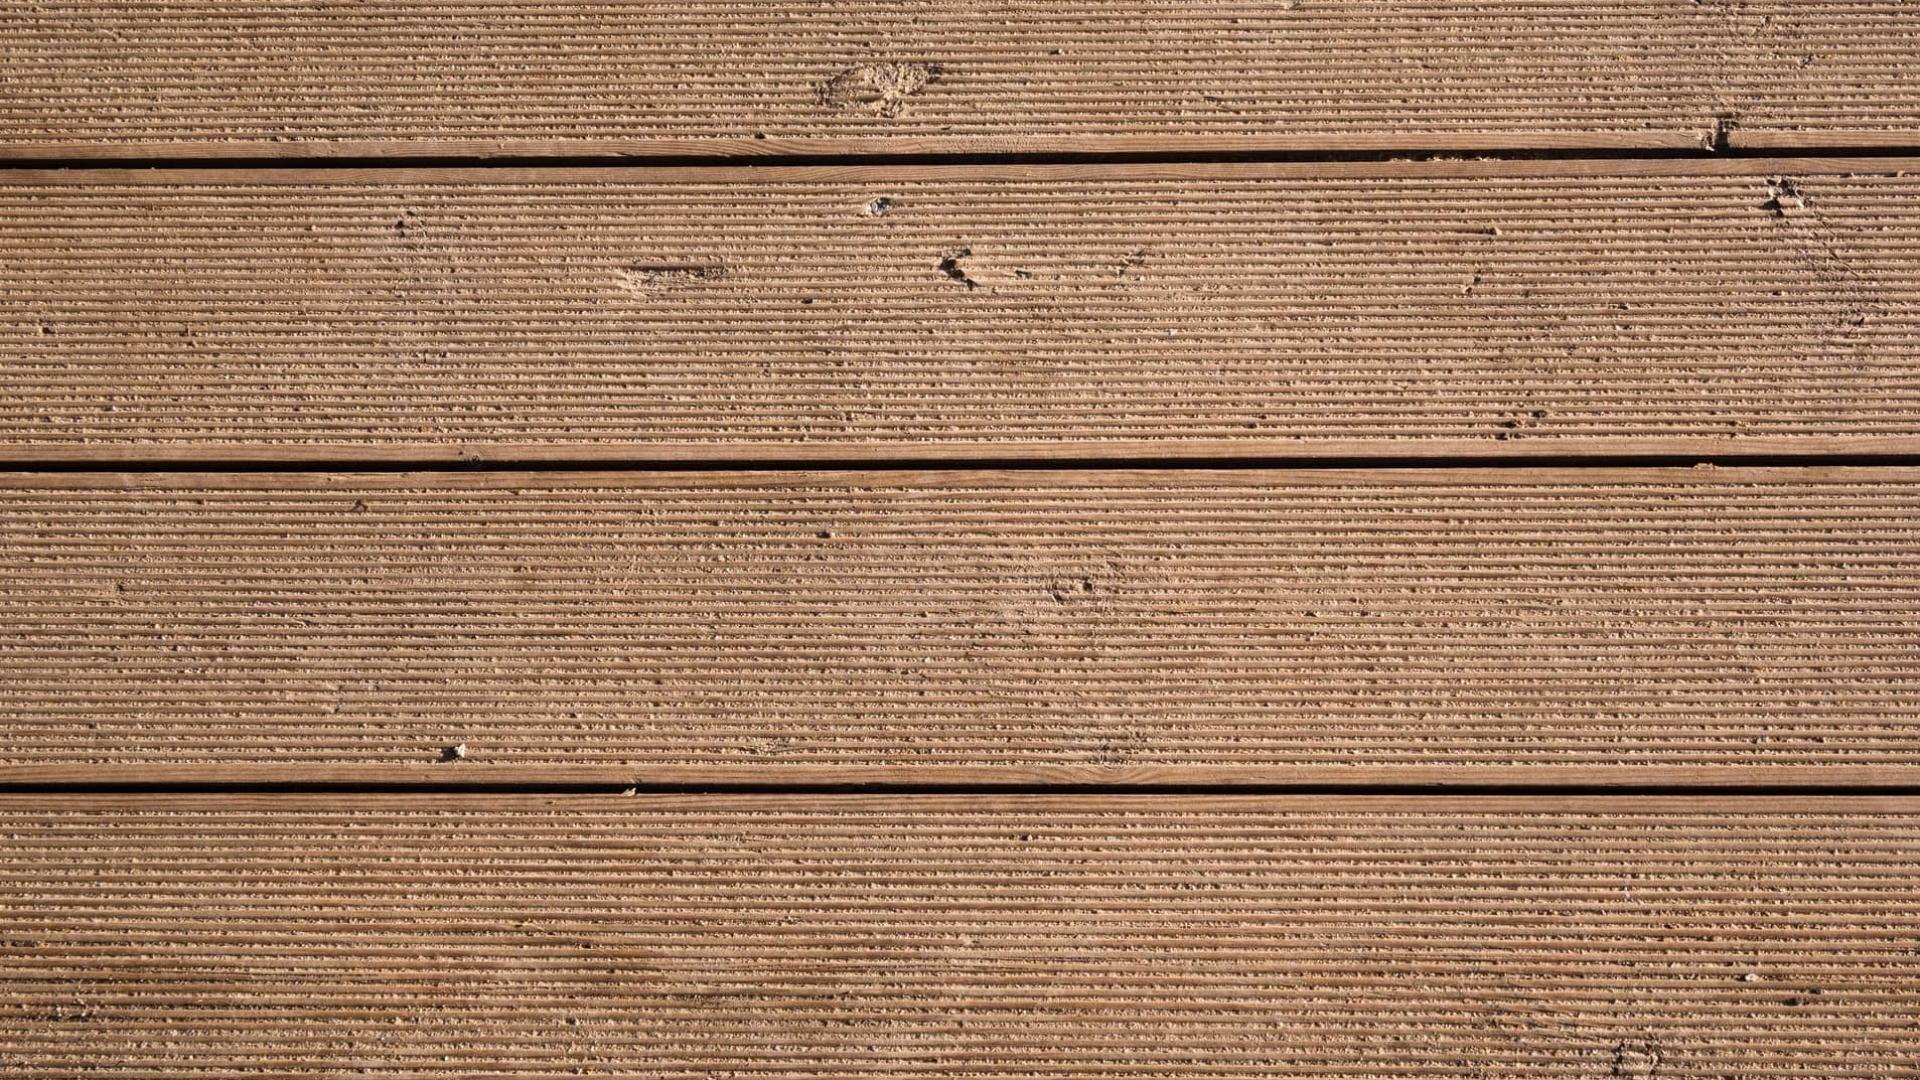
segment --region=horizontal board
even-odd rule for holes
[[[837,768],[872,777],[1039,777],[1378,778],[1363,768],[1598,770],[1628,782],[1672,767],[1920,767],[1920,475],[1913,470],[1111,471],[318,475],[312,474],[12,475],[0,490],[0,763],[15,777],[118,779],[127,770],[217,767],[232,775],[501,777],[794,779]]]
[[[151,796],[0,799],[0,925],[10,957],[0,980],[0,1048],[12,1077],[155,1077],[243,1075],[785,1077],[1855,1077],[1903,1075],[1912,1065],[1920,991],[1920,808],[1914,800],[739,797],[192,798]]]
[[[1902,0],[1808,0],[1686,4],[1660,0],[1230,0],[1047,3],[838,0],[823,3],[488,0],[484,2],[318,0],[265,4],[249,0],[64,0],[7,6],[0,19],[0,153],[8,156],[777,153],[1556,147],[1847,146],[1920,142],[1920,14]]]
[[[0,458],[113,460],[788,459],[1117,456],[1920,451],[1920,179],[1905,161],[1718,161],[903,169],[28,173],[0,177]]]

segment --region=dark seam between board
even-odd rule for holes
[[[1728,146],[1685,148],[1462,149],[1441,147],[1385,150],[1307,150],[998,152],[794,154],[480,154],[236,157],[198,155],[170,157],[36,157],[0,156],[0,170],[297,170],[465,168],[700,168],[912,166],[1166,165],[1484,161],[1669,160],[1856,158],[1896,158],[1920,155],[1920,142],[1897,145],[1740,148]]]

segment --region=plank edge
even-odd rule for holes
[[[573,444],[500,442],[462,444],[338,442],[291,445],[194,443],[184,445],[0,443],[0,471],[58,466],[111,466],[135,470],[150,464],[216,470],[229,465],[285,464],[298,469],[320,464],[363,464],[510,468],[515,463],[643,468],[672,465],[898,464],[952,467],[970,463],[1179,461],[1419,461],[1614,458],[1694,458],[1701,462],[1746,456],[1795,457],[1903,457],[1920,455],[1920,433],[1877,436],[1782,436],[1718,438],[1609,436],[1601,437],[1450,438],[1426,440],[1285,438],[974,441],[855,441]]]
[[[641,161],[619,164],[421,163],[394,157],[390,165],[337,164],[319,160],[282,168],[257,162],[225,167],[216,162],[177,167],[125,167],[111,163],[70,167],[9,165],[0,153],[0,184],[66,187],[104,184],[153,185],[227,183],[250,185],[375,183],[578,183],[644,180],[670,184],[704,182],[752,184],[807,182],[883,183],[1006,180],[1045,182],[1092,180],[1422,179],[1742,176],[1884,174],[1920,171],[1920,156],[1733,156],[1714,154],[1674,157],[1491,157],[1445,156],[1424,159],[1155,162],[1100,161],[1042,164],[1013,161],[962,163],[745,164],[720,160],[699,164],[651,164]]]
[[[1019,134],[980,136],[818,136],[748,135],[699,138],[606,137],[510,139],[490,138],[321,139],[262,136],[223,139],[131,140],[0,139],[0,160],[89,160],[270,159],[498,157],[739,158],[760,160],[789,156],[830,156],[1132,153],[1189,154],[1262,152],[1327,153],[1406,151],[1532,151],[1712,149],[1719,133],[1711,122],[1694,127],[1575,131],[1554,128],[1449,134],[1422,134],[1384,130],[1318,134],[1268,132],[1240,135],[1187,136],[1164,134],[1076,135],[1040,130]],[[1809,144],[1818,146],[1821,133],[1812,133]]]

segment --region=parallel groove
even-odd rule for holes
[[[1729,769],[1729,782],[1765,782],[1764,770],[1920,768],[1920,639],[1910,614],[1920,591],[1920,490],[1910,469],[1857,469],[735,473],[13,476],[0,486],[0,555],[14,571],[0,586],[0,766],[16,779],[214,778],[265,767],[289,779],[430,773],[432,779],[711,776],[716,768],[763,781],[818,779],[818,769],[872,769],[871,779],[1014,779],[1081,769],[1116,777],[1312,776],[1382,769],[1535,770],[1544,777],[1649,779],[1673,769]],[[468,760],[435,764],[452,744],[466,744]]]
[[[420,781],[405,794],[0,794],[0,1062],[8,1076],[1280,1077],[1896,1076],[1920,1039],[1920,800],[1709,795],[1711,786],[1920,788],[1920,473],[1894,468],[1051,471],[0,474],[0,782]],[[1920,183],[1912,160],[1743,160],[987,168],[265,170],[0,175],[0,461],[19,463],[978,460],[1920,453]],[[1491,0],[1011,4],[414,0],[56,0],[0,10],[0,159],[812,153],[1920,146],[1919,17],[1895,0],[1697,4]],[[925,794],[467,795],[430,785],[619,779],[662,783],[1577,784],[1697,788],[1689,798]]]
[[[12,955],[0,979],[0,1048],[12,1076],[474,1075],[783,1076],[1894,1076],[1910,1062],[1920,982],[1920,804],[1911,799],[775,797],[360,797],[0,796],[0,931]]]
[[[1920,344],[1920,181],[1901,160],[742,170],[406,170],[394,172],[9,173],[0,178],[0,244],[19,255],[0,276],[0,448],[10,460],[392,459],[730,459],[1251,455],[1911,452],[1920,447],[1920,383],[1910,359]]]
[[[329,0],[263,4],[229,0],[17,4],[0,13],[0,156],[280,155],[964,152],[1048,149],[1640,147],[1912,145],[1920,141],[1920,84],[1909,61],[1920,41],[1920,20],[1899,0],[1677,4],[1656,0],[1453,0],[1446,2],[1143,0],[1137,3],[947,4],[870,0],[807,4],[719,0],[687,4],[413,0],[375,5]]]

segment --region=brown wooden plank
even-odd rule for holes
[[[1905,160],[1718,161],[758,170],[14,172],[0,183],[0,459],[263,460],[995,458],[1920,451],[1920,262],[1920,177]]]
[[[1723,767],[1736,782],[1920,768],[1920,480],[1911,469],[1488,470],[310,474],[12,475],[0,482],[0,763],[14,779],[216,776],[646,779],[1039,779],[1373,780],[1442,775],[1659,782]]]
[[[0,979],[0,1047],[12,1077],[177,1077],[183,1075],[985,1077],[1856,1077],[1902,1075],[1920,1032],[1920,804],[1914,800],[844,797],[142,797],[0,798],[0,919],[10,955]]]
[[[61,0],[0,10],[0,156],[27,157],[250,155],[659,154],[1555,147],[1844,146],[1920,143],[1920,14],[1902,0],[1676,3],[1665,0],[1305,0],[939,4],[902,0],[760,3],[548,2],[531,0],[259,3],[248,0]]]

